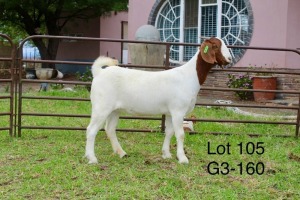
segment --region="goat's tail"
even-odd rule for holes
[[[111,66],[115,66],[119,64],[118,61],[119,60],[113,59],[109,57],[100,56],[100,57],[96,59],[92,66],[92,71],[93,77],[96,77],[101,71],[107,67]]]

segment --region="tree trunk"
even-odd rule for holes
[[[38,38],[33,40],[34,43],[39,50],[41,57],[42,60],[51,60],[51,61],[56,59],[57,52],[59,44],[59,40],[57,39],[48,39],[45,41],[46,39]],[[53,63],[42,63],[42,68],[51,68],[55,69],[55,64]]]
[[[21,20],[24,25],[25,31],[29,34],[27,35],[31,35],[42,34],[39,32],[41,21],[41,17],[44,12],[45,17],[46,29],[49,32],[46,34],[53,35],[59,35],[61,28],[58,24],[58,20],[57,16],[60,16],[60,13],[61,9],[57,10],[57,12],[52,12],[47,10],[43,10],[39,12],[36,10],[34,10],[41,14],[38,18],[35,14],[33,19],[27,11],[20,6],[18,6],[14,9],[16,9],[18,13],[21,17]],[[59,40],[52,39],[48,39],[36,38],[37,39],[33,39],[33,42],[38,49],[40,53],[42,61],[43,60],[55,60],[56,58],[59,42]],[[44,68],[55,68],[55,64],[51,63],[43,63],[42,66]]]
[[[51,60],[51,61],[56,59],[58,49],[59,45],[59,39],[50,39],[52,38],[46,39],[38,38],[33,40],[34,44],[36,45],[39,50],[41,57],[42,60]],[[61,28],[58,25],[57,19],[52,14],[48,13],[45,16],[45,20],[47,29],[48,31],[48,35],[56,35],[56,36],[60,35]],[[43,63],[42,66],[42,68],[51,68],[55,69],[55,64],[53,63]]]

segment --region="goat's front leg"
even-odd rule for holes
[[[172,156],[170,152],[170,141],[173,135],[174,135],[174,131],[171,119],[171,116],[166,116],[166,120],[165,123],[166,127],[165,132],[165,137],[162,150],[162,156],[164,159],[171,158]]]
[[[177,142],[177,157],[179,161],[179,163],[185,163],[187,164],[189,162],[188,159],[185,154],[184,149],[184,132],[182,124],[183,124],[183,116],[179,115],[173,115],[172,118],[173,127],[174,129]]]

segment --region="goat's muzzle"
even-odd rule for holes
[[[219,65],[223,70],[225,68],[223,67],[227,68],[224,66],[226,66],[232,63],[232,57],[227,57],[229,58],[222,57],[222,59],[218,60],[217,58],[217,63],[215,64]]]

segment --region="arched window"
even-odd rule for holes
[[[222,38],[227,45],[249,45],[252,34],[252,28],[253,20],[252,11],[249,0],[161,0],[156,2],[152,10],[149,22],[156,26],[160,33],[162,41],[175,42],[201,43],[204,38],[214,36]],[[190,59],[196,52],[196,47],[184,47],[175,45],[171,47],[170,57],[173,62],[184,62]],[[236,63],[244,53],[244,50],[236,49],[230,49]]]

